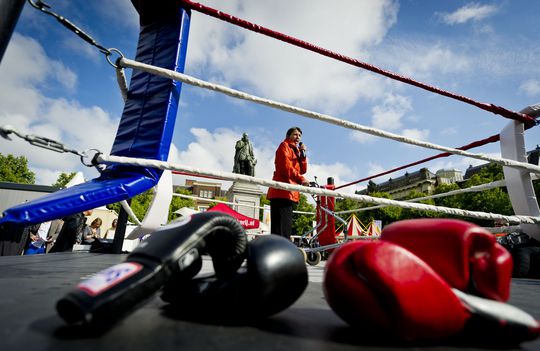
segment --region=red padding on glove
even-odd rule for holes
[[[436,272],[453,287],[466,292],[499,301],[507,301],[510,294],[510,284],[512,272],[512,259],[510,253],[496,242],[495,236],[481,227],[465,221],[450,219],[415,219],[396,222],[385,227],[381,235],[381,240],[388,241],[399,245],[409,250],[426,262]]]
[[[444,338],[455,334],[463,329],[465,322],[469,317],[469,313],[444,280],[439,277],[428,265],[406,249],[389,242],[374,242],[356,241],[342,246],[332,254],[325,268],[324,292],[329,305],[340,317],[353,326],[377,332],[390,333],[398,338],[406,340],[428,340]]]

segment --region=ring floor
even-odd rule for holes
[[[308,266],[309,282],[307,289],[298,301],[286,310],[267,319],[246,325],[221,325],[183,320],[166,313],[158,293],[114,326],[99,335],[89,333],[83,326],[67,326],[55,311],[55,303],[79,282],[100,270],[123,261],[126,255],[79,253],[59,253],[43,255],[0,257],[0,350],[75,350],[79,351],[90,350],[127,350],[131,351],[146,350],[261,350],[400,350],[404,349],[427,350],[486,350],[494,347],[475,343],[425,344],[419,345],[398,343],[382,338],[374,338],[366,333],[348,326],[334,314],[325,301],[322,289],[324,262],[316,266]],[[540,280],[526,279],[513,279],[510,303],[524,310],[540,320]],[[540,340],[535,340],[509,349],[540,350]],[[202,272],[212,271],[211,261],[205,258]]]

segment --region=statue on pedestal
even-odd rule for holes
[[[233,173],[244,174],[244,175],[255,176],[255,166],[258,161],[254,158],[253,147],[248,137],[247,133],[243,133],[242,139],[237,141],[235,146],[236,152],[235,150]]]

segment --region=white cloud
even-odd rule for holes
[[[429,130],[425,129],[419,130],[421,129],[405,129],[403,130],[402,130],[401,134],[405,137],[418,140],[422,140],[426,141],[428,138],[430,133]]]
[[[139,16],[131,1],[121,0],[122,1],[94,0],[92,2],[99,15],[109,19],[114,24],[120,26],[124,26],[132,30],[137,31],[139,30]]]
[[[242,29],[221,22],[203,15],[194,14],[191,27],[188,69],[209,75],[213,81],[223,80],[225,84],[235,86],[272,98],[331,113],[339,113],[348,110],[358,98],[372,98],[374,94],[382,92],[381,80],[371,77],[359,69]],[[328,16],[328,9],[324,2],[306,0],[291,2],[281,0],[270,2],[231,1],[227,2],[211,1],[207,4],[245,19],[353,57],[365,57],[365,48],[379,42],[396,21],[398,4],[390,0],[371,2],[345,1],[332,10],[332,16]]]
[[[531,79],[524,82],[520,85],[519,90],[528,96],[532,97],[537,96],[540,94],[540,81]]]
[[[368,173],[369,175],[373,175],[384,172],[387,169],[383,168],[380,164],[372,162],[371,160],[368,164]]]
[[[448,136],[457,135],[458,131],[456,127],[446,127],[442,129],[441,128],[440,134],[444,136]]]
[[[97,148],[101,150],[109,150],[116,131],[117,121],[101,108],[82,106],[76,101],[50,98],[44,95],[40,89],[46,84],[59,84],[65,89],[75,89],[77,80],[77,75],[59,62],[48,57],[39,43],[34,40],[18,34],[14,34],[0,66],[0,124],[10,124],[18,131],[24,134],[34,134],[61,142],[70,148],[81,151],[91,148]],[[69,153],[58,153],[33,146],[12,136],[13,141],[1,140],[3,153],[27,157],[31,169],[36,171],[36,184],[52,184],[51,178],[60,173],[74,171],[81,167],[79,157]],[[87,169],[86,171],[97,175],[94,170]]]
[[[365,177],[371,177],[388,171],[392,169],[398,167],[393,165],[392,165],[385,169],[381,164],[370,161],[368,164],[368,171]],[[378,184],[387,181],[391,177],[396,177],[401,175],[405,170],[393,172],[373,178],[372,181]],[[365,188],[370,180],[362,183]]]
[[[450,25],[458,24],[462,24],[471,21],[480,21],[490,16],[494,15],[498,11],[498,7],[493,5],[483,5],[476,3],[469,3],[462,7],[451,13],[443,13],[439,14],[444,22]]]
[[[372,120],[371,127],[385,131],[391,131],[395,132],[403,127],[402,119],[408,112],[412,111],[412,104],[409,97],[388,93],[384,97],[380,104],[376,105],[372,108]],[[349,139],[362,144],[371,143],[378,139],[378,137],[365,133],[357,131],[351,131],[349,134]],[[413,121],[418,118],[412,118]]]
[[[104,57],[102,53],[95,47],[80,39],[79,37],[72,35],[64,38],[62,44],[66,51],[77,55],[93,63],[94,64],[98,64]]]
[[[318,184],[322,186],[326,185],[329,177],[333,178],[335,186],[339,186],[356,180],[357,172],[353,169],[345,164],[340,162],[336,162],[331,164],[309,164],[306,176],[310,181],[314,181],[316,176]],[[355,187],[352,186],[339,189],[339,192],[354,193]]]
[[[377,140],[379,138],[377,137],[363,132],[355,131],[350,131],[348,135],[350,140],[357,142],[361,144],[366,144],[371,143]]]
[[[178,150],[174,145],[171,151],[168,161],[196,168],[221,172],[231,172],[234,164],[235,142],[242,137],[242,132],[232,130],[225,128],[218,129],[213,132],[203,128],[192,128],[190,131],[194,138],[193,142],[189,143],[185,150]],[[260,178],[271,179],[273,172],[273,167],[274,151],[255,142],[256,138],[249,136],[253,144],[255,157],[257,161],[255,172],[255,176]],[[187,177],[179,177],[174,179],[176,184],[183,184],[183,180]],[[229,181],[224,184],[230,184]]]
[[[404,115],[412,110],[412,106],[409,98],[400,95],[386,94],[385,98],[381,105],[374,106],[372,110],[373,115],[372,118],[372,125],[374,128],[386,130],[390,131],[400,129],[402,125],[401,120]]]
[[[401,42],[399,45],[391,48],[397,53],[391,57],[387,57],[385,60],[392,60],[394,65],[398,68],[399,72],[404,75],[414,77],[417,79],[429,79],[435,71],[438,75],[460,73],[466,72],[472,68],[471,58],[463,53],[457,52],[450,47],[446,45],[439,43],[432,44],[428,43],[410,42]]]
[[[212,132],[202,128],[192,128],[190,131],[195,140],[189,144],[185,150],[179,150],[173,145],[169,158],[170,162],[176,163],[199,169],[231,173],[234,162],[235,142],[241,138],[243,133],[224,128]],[[320,185],[325,185],[328,177],[333,177],[336,185],[340,185],[354,180],[358,172],[345,164],[338,162],[331,164],[322,164],[312,163],[309,158],[308,171],[305,177],[312,181],[316,178]],[[257,163],[255,170],[255,177],[271,180],[274,172],[274,157],[276,145],[270,147],[256,143],[260,138],[250,135],[254,149],[254,153]],[[186,178],[195,178],[189,175],[174,177],[174,183],[183,185]],[[223,189],[229,189],[231,181],[221,181]],[[350,187],[339,191],[353,193],[356,188]],[[266,192],[266,187],[261,187],[262,192]]]

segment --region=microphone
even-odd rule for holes
[[[300,148],[303,144],[303,142],[299,142],[299,149],[300,155],[302,158],[306,158],[306,154],[305,150]]]

